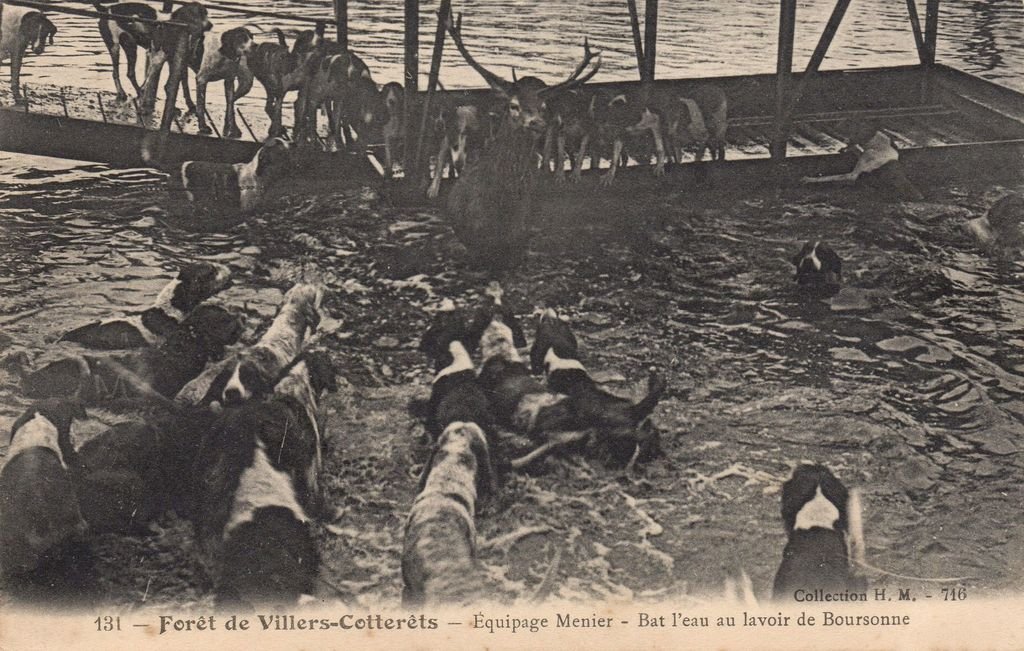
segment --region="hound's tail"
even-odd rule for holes
[[[659,374],[652,372],[649,377],[648,382],[648,391],[646,396],[642,400],[631,407],[630,411],[633,418],[637,424],[647,418],[653,411],[660,400],[667,386],[665,381]]]

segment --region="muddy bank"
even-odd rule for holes
[[[666,375],[670,388],[655,413],[666,454],[627,477],[592,460],[555,457],[507,480],[497,498],[484,503],[478,519],[481,557],[497,600],[516,602],[534,598],[547,572],[555,578],[541,592],[567,599],[702,600],[721,595],[723,580],[745,570],[759,596],[766,596],[784,544],[777,490],[800,460],[828,463],[847,484],[863,489],[868,562],[891,573],[913,577],[962,577],[974,594],[1024,588],[1024,526],[1015,515],[1024,496],[1020,448],[1024,410],[1024,332],[1021,267],[991,260],[976,250],[962,229],[1007,189],[967,186],[934,191],[923,202],[880,204],[853,193],[795,194],[693,205],[684,191],[637,202],[631,211],[552,220],[537,231],[526,265],[502,279],[508,297],[526,314],[540,306],[558,307],[576,327],[586,365],[615,393],[637,395],[651,367]],[[103,239],[91,264],[124,272],[96,276],[96,292],[137,292],[158,280],[142,278],[134,242],[144,238],[155,251],[170,242],[173,253],[157,263],[194,256],[229,263],[236,275],[235,286],[218,299],[241,309],[247,318],[246,340],[251,342],[272,314],[283,290],[299,279],[327,285],[326,308],[338,323],[322,336],[346,380],[330,399],[325,481],[330,501],[346,510],[336,528],[318,528],[323,560],[318,598],[368,605],[399,605],[401,534],[426,449],[421,423],[408,412],[409,401],[429,394],[430,370],[416,347],[430,308],[445,299],[473,301],[489,278],[462,265],[462,252],[436,210],[393,208],[368,188],[334,195],[280,200],[246,223],[224,233],[191,235],[146,196],[115,202],[118,239]],[[189,526],[168,515],[148,538],[103,537],[97,542],[102,600],[124,607],[209,605],[209,581],[193,555]],[[75,295],[66,283],[89,240],[80,233],[35,263],[39,292],[4,299],[5,354],[23,352],[39,360],[56,353],[48,342],[73,318]],[[832,300],[799,295],[789,260],[808,239],[828,241],[843,257],[847,289]],[[0,392],[5,426],[25,407],[12,376],[3,374]],[[912,587],[925,584],[869,571],[872,585]],[[108,423],[131,416],[110,411],[93,414]],[[85,206],[85,220],[104,221],[98,210]],[[119,254],[127,263],[107,267]]]

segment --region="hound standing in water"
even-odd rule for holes
[[[170,189],[183,193],[190,203],[214,207],[221,206],[244,213],[250,212],[257,208],[267,192],[277,180],[286,175],[292,166],[291,144],[283,138],[277,137],[267,140],[250,162],[231,164],[203,161],[185,161],[170,179]]]

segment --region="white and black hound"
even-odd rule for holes
[[[314,67],[311,63],[319,53],[319,48],[323,43],[325,25],[319,22],[315,30],[304,30],[296,36],[290,52],[283,32],[279,29],[274,30],[278,38],[278,42],[268,42],[257,44],[246,57],[247,66],[264,87],[266,95],[265,111],[272,121],[269,131],[269,137],[282,135],[284,131],[282,124],[282,112],[285,95],[290,91],[301,89],[312,75]]]
[[[863,560],[864,546],[858,493],[847,489],[826,466],[803,464],[795,469],[790,479],[782,485],[781,512],[788,539],[773,585],[773,599],[785,601],[794,599],[794,593],[800,590],[811,592],[819,589],[827,592],[866,591],[866,580],[858,575],[856,563]]]
[[[206,161],[185,161],[170,177],[169,186],[173,193],[182,193],[189,202],[196,205],[238,211],[242,213],[250,212],[257,208],[275,182],[288,174],[292,166],[292,148],[290,142],[278,136],[267,140],[249,162],[232,164]]]
[[[153,21],[158,20],[158,12],[147,4],[135,2],[119,2],[112,4],[105,0],[99,0],[93,4],[97,11],[108,16],[100,19],[98,26],[102,38],[111,58],[112,72],[117,98],[122,101],[127,99],[120,77],[120,54],[123,49],[126,59],[127,74],[137,96],[141,97],[143,90],[137,79],[137,69],[138,47],[146,53],[146,68],[148,69],[149,53],[152,43],[152,35],[156,24],[138,19]]]
[[[72,420],[86,416],[80,406],[72,402],[49,400],[34,405],[14,422],[5,461],[0,473],[0,571],[7,576],[22,576],[43,570],[48,566],[61,563],[74,545],[82,540],[87,528],[80,511],[70,470],[75,455],[70,432]]]
[[[246,57],[253,48],[253,38],[251,32],[243,26],[222,31],[212,30],[206,33],[191,55],[189,65],[196,74],[196,112],[199,132],[205,134],[213,132],[206,120],[206,89],[209,82],[223,80],[225,91],[225,116],[222,136],[235,139],[243,134],[237,126],[234,107],[236,99],[243,97],[251,90],[254,78],[246,63]]]
[[[157,394],[166,398],[174,396],[184,385],[202,372],[208,361],[222,357],[225,348],[238,340],[242,326],[236,315],[218,306],[204,304],[197,307],[163,343],[156,347],[139,349],[122,355],[104,357],[91,355],[61,359],[36,370],[22,374],[22,389],[29,397],[76,397],[89,404],[119,398],[152,397]]]
[[[437,312],[421,340],[420,349],[434,361],[436,374],[433,380],[425,428],[434,442],[451,422],[465,422],[474,423],[487,433],[494,433],[495,418],[489,398],[478,380],[469,350],[474,346],[469,333],[466,315],[459,310],[442,310]]]
[[[555,311],[549,308],[538,317],[537,331],[531,355],[535,370],[543,369],[547,377],[548,391],[568,395],[568,403],[574,411],[580,427],[594,428],[597,438],[593,441],[610,462],[631,467],[634,462],[651,458],[660,452],[657,432],[647,421],[667,387],[662,377],[652,372],[649,377],[646,396],[635,404],[628,400],[603,391],[591,377],[579,359],[575,337],[567,323],[561,320]]]
[[[62,336],[61,341],[75,342],[94,349],[115,349],[132,348],[156,345],[180,326],[183,321],[199,304],[227,287],[230,282],[230,270],[222,264],[206,262],[185,264],[176,277],[162,289],[151,307],[140,313],[121,318],[92,323],[72,330]]]
[[[142,91],[142,110],[146,112],[152,111],[156,98],[156,92],[164,64],[169,64],[174,60],[179,42],[179,28],[170,25],[156,24],[151,33],[151,45],[147,62],[147,68]],[[184,55],[187,64],[204,39],[204,34],[214,27],[208,18],[208,10],[198,2],[190,2],[179,7],[170,14],[170,21],[188,24],[192,30],[187,41],[188,50]],[[180,82],[185,101],[190,111],[195,111],[196,107],[192,101],[187,81],[187,68],[183,72]],[[165,86],[165,92],[169,93],[170,78]]]
[[[842,262],[837,253],[825,243],[820,241],[809,242],[805,243],[798,254],[791,260],[796,268],[795,279],[799,285],[815,285],[836,286],[842,282]]]
[[[495,480],[486,433],[474,422],[453,421],[445,427],[422,474],[419,489],[405,527],[402,558],[403,593],[402,600],[404,606],[469,603],[480,596],[481,576],[476,559],[476,532],[474,519],[478,499],[494,489]]]
[[[312,595],[319,565],[319,555],[308,516],[296,491],[291,472],[278,461],[278,451],[267,444],[260,435],[262,427],[254,428],[252,406],[245,405],[224,411],[202,438],[192,473],[194,495],[192,516],[203,554],[202,559],[210,565],[215,587],[216,600],[219,606],[252,608],[260,605],[295,606],[302,595]]]
[[[255,397],[264,397],[270,394],[280,375],[301,353],[308,338],[318,327],[321,317],[320,311],[324,293],[321,286],[299,283],[285,293],[281,307],[271,324],[255,345],[232,356],[225,362],[209,369],[184,386],[175,398],[176,403],[188,405],[209,405],[215,403],[222,405],[238,404]]]
[[[552,430],[574,429],[577,423],[575,412],[566,400],[567,396],[550,392],[530,374],[530,369],[519,354],[518,348],[526,346],[525,336],[512,310],[502,303],[502,289],[495,284],[488,291],[484,304],[478,308],[470,328],[471,340],[479,342],[482,360],[478,381],[488,396],[497,420],[503,425],[523,434],[536,438]]]
[[[0,62],[9,57],[11,70],[11,88],[13,97],[17,101],[22,98],[20,86],[20,75],[24,54],[29,50],[38,55],[43,53],[47,44],[53,44],[53,38],[57,31],[53,23],[40,11],[25,7],[3,4],[0,16]]]

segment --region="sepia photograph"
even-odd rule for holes
[[[196,649],[815,648],[1024,649],[1024,194],[1024,0],[0,0],[0,648]]]

